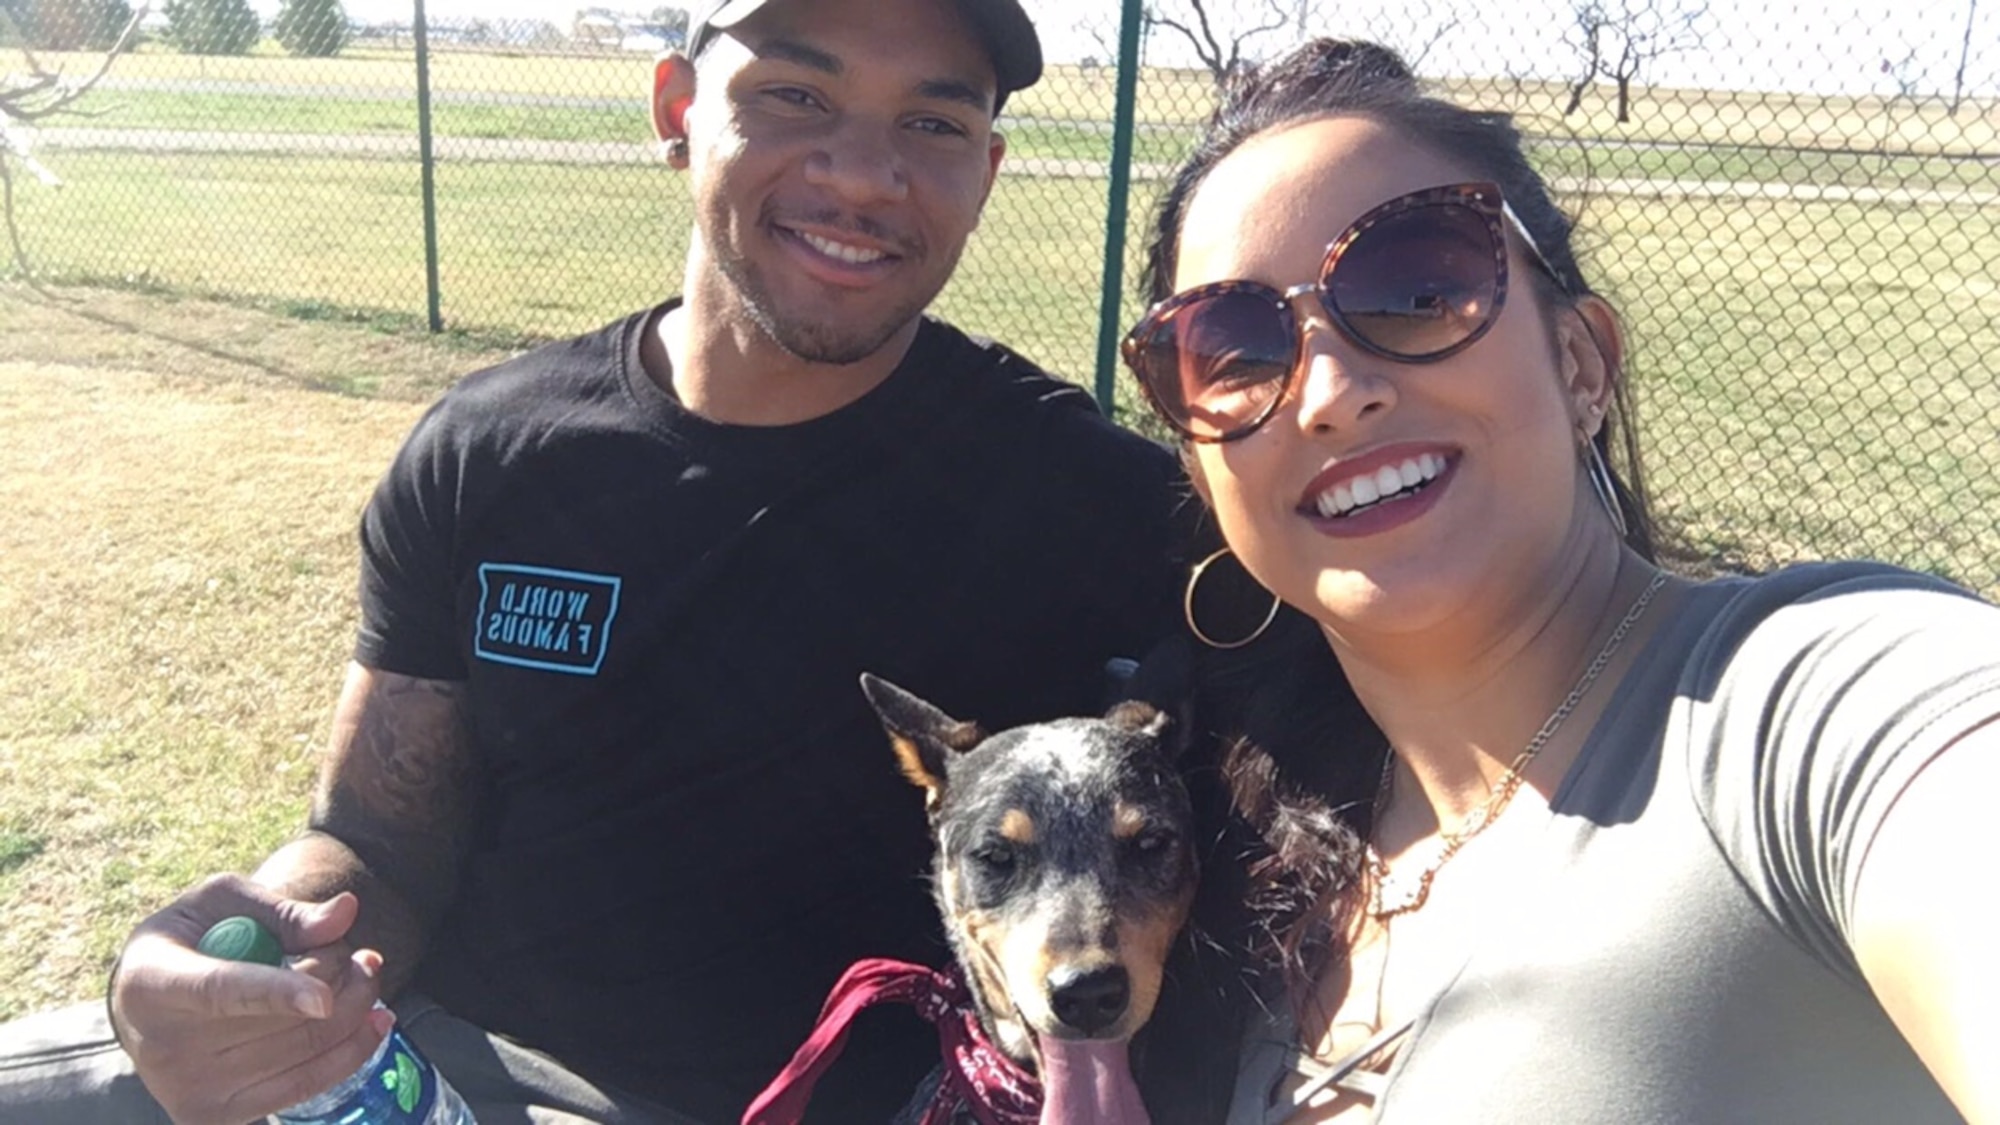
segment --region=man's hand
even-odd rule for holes
[[[387,1011],[375,1012],[381,956],[371,950],[350,950],[344,940],[357,915],[357,899],[345,892],[319,905],[292,900],[237,876],[220,876],[203,883],[139,925],[126,946],[110,985],[112,1021],[143,1082],[178,1125],[242,1125],[322,1092],[357,1071],[373,1053],[393,1020]],[[296,963],[291,969],[219,960],[197,952],[196,945],[209,926],[236,913],[250,916],[269,928]]]

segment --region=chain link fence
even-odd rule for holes
[[[1106,343],[1137,315],[1135,279],[1152,198],[1210,109],[1217,74],[1316,34],[1372,38],[1396,47],[1449,98],[1517,115],[1561,198],[1579,215],[1585,269],[1627,317],[1649,469],[1664,517],[1698,559],[1758,568],[1808,556],[1874,556],[1935,571],[2000,594],[2000,73],[2000,3],[1974,0],[1837,0],[1797,8],[1729,0],[1524,0],[1518,3],[1256,0],[1096,0],[1088,7],[1032,0],[1051,62],[1046,80],[1008,105],[1009,164],[939,312],[1089,384],[1110,376]],[[175,0],[138,18],[137,38],[96,85],[56,112],[10,116],[0,146],[23,263],[39,280],[192,294],[420,331],[438,327],[521,342],[579,332],[676,291],[690,218],[685,190],[654,154],[645,102],[652,54],[684,33],[684,13],[481,3],[414,18],[397,0],[287,0],[269,11],[248,0]],[[133,13],[124,0],[0,0],[0,98],[43,107],[90,75]],[[1127,44],[1137,57],[1129,114],[1120,115],[1120,53]],[[1117,377],[1122,418],[1143,425]]]

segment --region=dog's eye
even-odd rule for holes
[[[991,873],[1003,874],[1012,870],[1016,862],[1016,856],[1013,848],[1005,844],[989,843],[973,849],[969,854],[969,860]]]
[[[1141,833],[1134,841],[1133,846],[1140,853],[1149,857],[1159,855],[1171,849],[1178,840],[1173,832],[1165,830],[1154,830]]]

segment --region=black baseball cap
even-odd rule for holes
[[[988,50],[995,71],[997,84],[996,113],[1011,92],[1032,86],[1041,76],[1043,63],[1040,44],[1035,27],[1017,0],[953,0]],[[768,4],[771,0],[701,0],[692,10],[685,52],[688,58],[697,58],[718,32],[733,27]]]

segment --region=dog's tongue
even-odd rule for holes
[[[1065,1040],[1040,1036],[1041,1078],[1044,1096],[1039,1125],[1151,1125],[1130,1071],[1127,1042]]]

